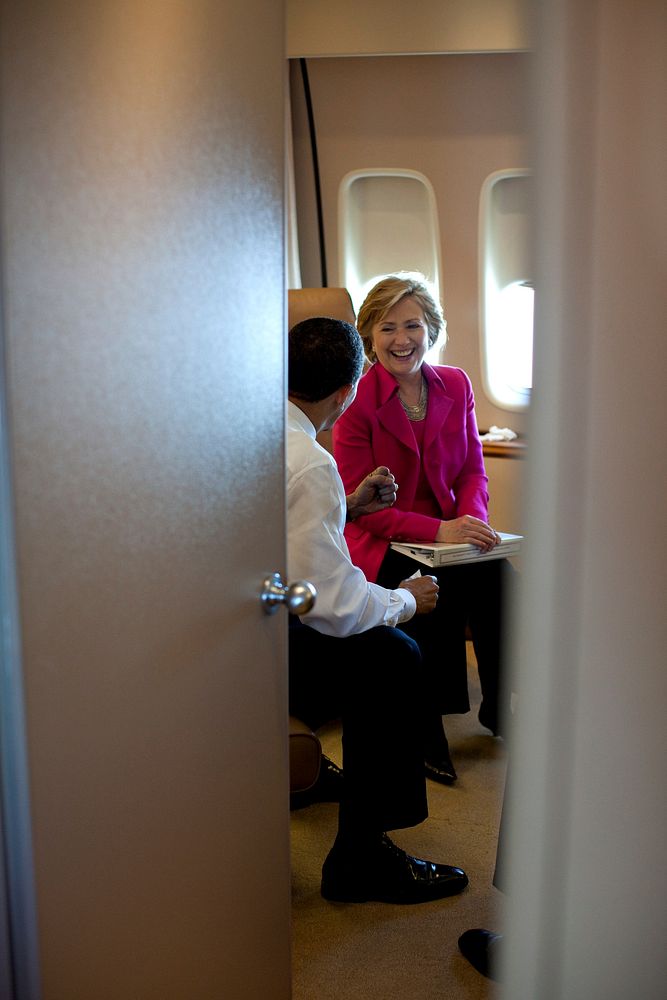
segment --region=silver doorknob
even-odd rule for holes
[[[303,615],[312,609],[316,600],[317,592],[314,586],[307,581],[298,581],[286,586],[283,582],[280,574],[276,572],[264,579],[260,596],[264,612],[272,615],[280,605],[286,605],[289,613],[296,615]]]

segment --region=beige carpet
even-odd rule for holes
[[[320,804],[292,813],[293,1000],[480,1000],[498,995],[494,985],[474,971],[457,950],[458,935],[472,926],[501,930],[502,895],[492,886],[497,834],[503,792],[506,760],[505,744],[480,727],[476,714],[480,698],[474,656],[469,642],[469,677],[474,709],[466,715],[445,717],[453,760],[460,778],[452,788],[428,782],[430,816],[421,826],[393,834],[394,842],[414,855],[464,867],[471,883],[462,896],[410,907],[375,903],[335,904],[324,901],[319,893],[321,865],[335,837],[337,805]],[[341,764],[339,729],[334,726],[320,733],[326,754]]]

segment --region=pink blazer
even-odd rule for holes
[[[397,382],[379,363],[375,363],[360,381],[356,399],[333,427],[334,453],[347,493],[352,492],[363,478],[379,465],[388,466],[399,486],[397,500],[394,507],[361,518],[347,525],[345,533],[353,562],[361,568],[369,580],[375,581],[390,541],[433,540],[439,527],[439,519],[412,511],[420,470],[420,456],[410,423],[400,403]],[[488,483],[475,416],[473,391],[469,378],[460,368],[423,364],[423,372],[428,382],[429,394],[422,458],[425,475],[440,506],[444,521],[467,513],[488,521]]]

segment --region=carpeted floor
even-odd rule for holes
[[[484,1000],[498,995],[493,984],[475,972],[457,950],[457,937],[470,926],[501,930],[502,895],[492,886],[497,834],[504,783],[506,755],[504,742],[493,737],[478,724],[479,686],[472,647],[469,642],[469,679],[474,709],[465,716],[448,716],[445,720],[452,755],[459,777],[451,788],[428,781],[430,817],[419,827],[394,833],[392,840],[414,855],[463,867],[471,882],[463,895],[428,904],[402,907],[376,903],[334,905],[323,900],[319,892],[321,865],[335,837],[337,805],[320,803],[292,813],[293,1000]],[[334,726],[320,733],[325,753],[340,764],[340,730]]]

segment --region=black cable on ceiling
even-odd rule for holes
[[[306,60],[301,57],[300,64],[308,119],[314,179],[317,215],[322,287],[328,286],[322,203],[319,168],[316,136],[312,103]]]

